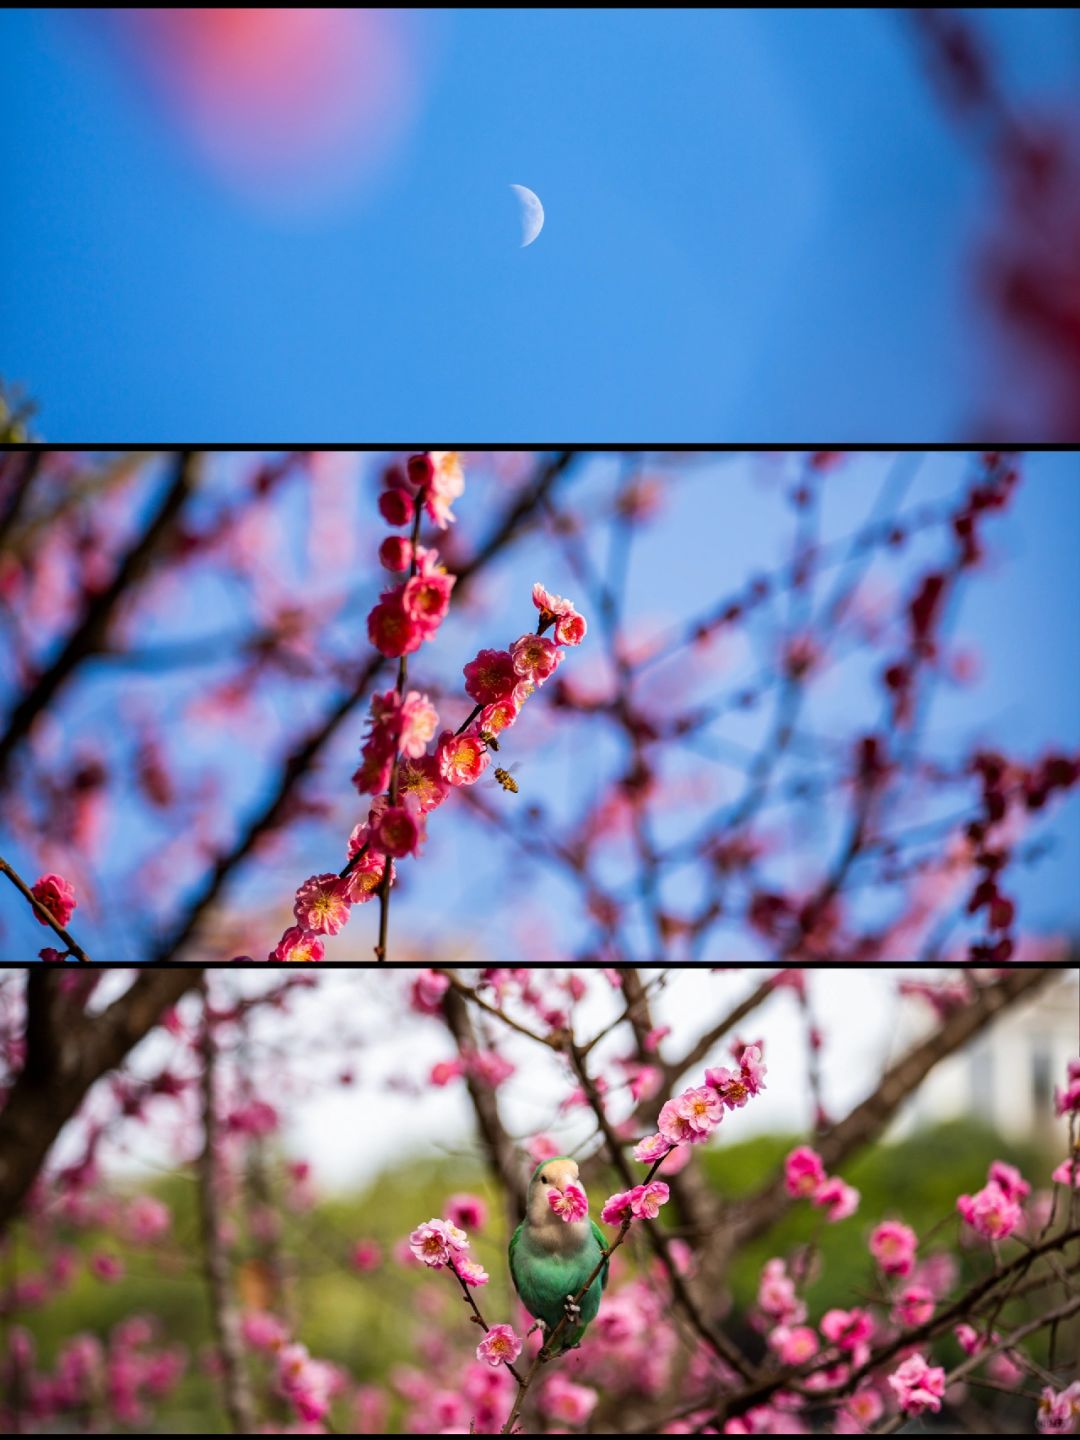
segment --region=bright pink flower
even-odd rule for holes
[[[474,1052],[466,1056],[466,1070],[480,1083],[495,1089],[515,1073],[515,1065],[494,1050]]]
[[[634,1217],[653,1219],[657,1217],[660,1208],[669,1199],[669,1188],[666,1183],[654,1180],[644,1185],[635,1186],[630,1192],[630,1209]]]
[[[352,1249],[350,1259],[353,1266],[359,1273],[370,1273],[379,1269],[382,1262],[382,1250],[379,1244],[373,1240],[361,1240],[356,1243]]]
[[[318,934],[337,934],[348,921],[350,906],[349,886],[335,874],[325,873],[310,877],[297,891],[294,906],[294,914],[301,927]]]
[[[904,1326],[914,1326],[923,1324],[932,1318],[935,1307],[934,1294],[924,1285],[909,1285],[898,1296],[893,1307],[892,1316],[895,1322]]]
[[[1074,1188],[1080,1189],[1080,1153],[1064,1160],[1052,1173],[1051,1178],[1054,1183],[1069,1186],[1070,1182]]]
[[[1022,1176],[1017,1168],[1000,1160],[994,1160],[988,1169],[988,1181],[996,1182],[1007,1197],[1021,1203],[1027,1198],[1031,1191],[1031,1186]]]
[[[553,642],[542,636],[529,632],[521,637],[510,646],[514,669],[520,678],[539,687],[550,676],[561,662],[563,654]]]
[[[449,506],[464,492],[465,483],[457,452],[429,452],[430,474],[425,486],[424,507],[431,521],[442,530],[456,519]],[[410,460],[409,476],[413,479],[414,467]],[[416,473],[420,473],[420,467],[415,467]]]
[[[438,807],[446,797],[450,788],[439,772],[438,764],[435,755],[423,755],[418,758],[405,758],[398,766],[398,790],[401,797],[415,796],[421,813],[426,814]]]
[[[884,1402],[876,1390],[870,1387],[857,1391],[844,1402],[839,1413],[840,1417],[846,1419],[853,1427],[852,1433],[861,1433],[867,1431],[882,1415],[884,1408]]]
[[[520,713],[520,706],[514,695],[509,695],[483,707],[476,722],[477,731],[481,734],[497,736],[512,725]]]
[[[554,617],[574,613],[573,602],[547,591],[540,582],[535,582],[532,588],[532,601],[543,617]]]
[[[490,759],[487,748],[475,730],[471,729],[459,735],[445,730],[440,738],[436,756],[440,774],[447,783],[454,786],[474,783],[488,766]]]
[[[669,1140],[676,1143],[702,1143],[723,1119],[723,1105],[718,1094],[708,1087],[690,1088],[666,1103],[661,1110],[658,1123],[659,1132]]]
[[[433,1219],[418,1227],[409,1237],[409,1243],[413,1254],[426,1265],[436,1269],[443,1268],[453,1259],[463,1255],[470,1245],[464,1231],[451,1222],[440,1219]]]
[[[488,1283],[490,1277],[479,1262],[468,1258],[459,1258],[454,1260],[454,1268],[465,1283],[470,1286],[481,1286]]]
[[[610,1225],[618,1225],[631,1211],[633,1191],[629,1192],[621,1192],[614,1194],[607,1199],[601,1211],[600,1218],[603,1223]]]
[[[1015,1230],[1022,1220],[1022,1211],[1020,1205],[1006,1194],[996,1181],[991,1181],[973,1196],[962,1195],[956,1200],[957,1208],[965,1222],[985,1238],[997,1240],[1005,1238]]]
[[[382,808],[373,827],[373,841],[383,853],[398,858],[417,854],[424,838],[423,819],[416,800],[409,796],[404,804]]]
[[[406,582],[403,590],[401,603],[406,614],[421,628],[424,638],[430,638],[448,612],[451,594],[456,578],[440,568],[415,575]]]
[[[962,1349],[970,1356],[978,1352],[983,1346],[985,1342],[970,1324],[962,1323],[954,1327],[954,1333]]]
[[[549,1136],[541,1134],[533,1138],[527,1146],[529,1156],[534,1166],[545,1160],[559,1156],[562,1152],[562,1147]]]
[[[123,1278],[125,1271],[124,1263],[119,1257],[105,1252],[96,1252],[90,1258],[89,1267],[92,1273],[99,1279],[106,1283],[114,1283]]]
[[[380,513],[389,524],[398,527],[406,526],[412,521],[414,514],[414,504],[411,494],[401,486],[385,490],[379,499],[378,506]]]
[[[1060,1117],[1067,1113],[1080,1111],[1080,1077],[1071,1079],[1064,1091],[1055,1086],[1055,1114]]]
[[[1036,1423],[1041,1434],[1070,1434],[1074,1432],[1075,1423],[1080,1416],[1080,1382],[1075,1382],[1057,1394],[1051,1387],[1044,1387],[1037,1412]]]
[[[476,1358],[495,1368],[505,1364],[512,1364],[520,1355],[522,1348],[522,1342],[510,1325],[504,1323],[490,1327],[484,1338],[476,1348]]]
[[[451,1061],[437,1062],[432,1068],[428,1079],[432,1085],[441,1088],[464,1073],[464,1063],[459,1057]]]
[[[324,958],[324,945],[317,935],[300,926],[294,926],[285,931],[272,956],[267,957],[272,961],[283,962],[318,962]]]
[[[941,1408],[941,1401],[945,1388],[945,1371],[940,1367],[931,1367],[920,1353],[908,1357],[888,1379],[888,1383],[897,1396],[901,1408],[906,1415],[917,1415],[927,1410],[937,1413]]]
[[[351,776],[352,783],[360,794],[378,794],[389,789],[394,752],[381,750],[369,742],[364,747],[360,764]]]
[[[790,1152],[785,1161],[785,1183],[788,1193],[795,1197],[811,1197],[826,1178],[823,1162],[818,1154],[809,1147],[801,1146]]]
[[[241,1320],[241,1332],[245,1343],[256,1349],[271,1351],[277,1350],[285,1342],[288,1332],[283,1322],[271,1313],[262,1311],[245,1311]]]
[[[385,855],[376,851],[368,850],[355,865],[344,882],[350,904],[361,904],[372,900],[380,890],[384,879],[386,864],[390,864],[390,883],[394,883],[396,871],[392,859],[388,862]]]
[[[55,873],[48,873],[41,876],[31,888],[31,892],[40,905],[49,912],[62,928],[66,928],[77,903],[73,889],[63,877]],[[43,926],[48,924],[35,909],[34,918]]]
[[[561,645],[576,646],[580,644],[584,638],[587,631],[587,623],[585,617],[578,612],[574,611],[560,616],[556,622],[554,634],[556,642]]]
[[[582,1425],[587,1421],[598,1401],[597,1391],[570,1381],[557,1372],[542,1389],[540,1399],[541,1409],[546,1415],[570,1425]]]
[[[776,1350],[784,1364],[797,1365],[811,1358],[819,1350],[819,1343],[814,1329],[805,1325],[792,1328],[780,1325],[776,1327],[768,1337],[769,1346]]]
[[[381,564],[388,570],[395,572],[402,572],[408,569],[412,558],[413,548],[410,540],[400,536],[388,536],[381,544],[378,551]]]
[[[580,1185],[572,1181],[567,1184],[562,1192],[549,1191],[548,1200],[550,1208],[566,1223],[581,1221],[588,1213],[588,1203],[586,1193]]]
[[[426,969],[419,972],[410,988],[410,1002],[412,1010],[421,1014],[438,1014],[441,1008],[442,999],[449,987],[449,980],[446,975],[433,969]],[[452,1214],[451,1219],[465,1227],[465,1223]]]
[[[641,1163],[651,1164],[669,1153],[673,1143],[660,1134],[654,1134],[642,1140],[633,1150],[634,1159]]]
[[[409,690],[401,704],[401,728],[399,746],[401,753],[413,759],[423,756],[438,727],[438,713],[425,694]]]
[[[760,1045],[751,1045],[744,1048],[739,1059],[742,1078],[748,1089],[750,1094],[755,1096],[765,1089],[764,1077],[768,1070],[762,1059],[762,1051]]]
[[[464,666],[465,686],[466,693],[479,705],[490,705],[512,695],[519,678],[509,651],[502,650],[482,649],[475,658]]]
[[[396,658],[416,651],[424,641],[425,631],[404,608],[402,597],[403,586],[394,590],[385,592],[369,614],[367,624],[368,634],[372,644],[387,658]]]
[[[134,1198],[129,1205],[126,1218],[126,1229],[129,1237],[135,1244],[148,1244],[159,1238],[169,1230],[172,1222],[171,1212],[163,1202],[149,1195],[142,1195]]]
[[[482,1198],[470,1193],[458,1193],[450,1197],[447,1203],[447,1215],[452,1222],[465,1230],[478,1230],[483,1228],[487,1220],[487,1207]]]
[[[874,1326],[872,1318],[867,1311],[857,1307],[848,1311],[833,1309],[826,1312],[820,1323],[820,1329],[823,1335],[842,1350],[852,1350],[868,1341],[873,1336]]]
[[[767,1315],[785,1324],[798,1323],[805,1317],[805,1306],[796,1298],[794,1280],[788,1276],[782,1259],[772,1258],[763,1267],[757,1298],[758,1307]]]
[[[914,1267],[917,1238],[909,1226],[897,1221],[885,1221],[874,1230],[869,1243],[869,1251],[885,1275],[908,1276]]]
[[[830,1177],[818,1186],[811,1197],[812,1203],[817,1207],[826,1209],[828,1213],[827,1218],[832,1224],[847,1218],[857,1211],[861,1193],[838,1177]]]
[[[278,1354],[277,1383],[282,1394],[294,1405],[301,1420],[310,1423],[318,1422],[324,1419],[330,1408],[330,1394],[333,1378],[332,1369],[323,1362],[312,1360],[305,1346],[294,1343],[282,1347]]]

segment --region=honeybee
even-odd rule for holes
[[[498,753],[500,747],[497,739],[493,733],[481,730],[479,736],[480,740],[489,748]]]
[[[497,767],[494,772],[494,778],[504,791],[515,794],[519,793],[519,788],[518,783],[510,772],[502,767]]]

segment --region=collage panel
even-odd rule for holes
[[[527,967],[444,965],[347,967],[21,967],[0,971],[0,1417],[5,1433],[641,1434],[1068,1433],[1076,1414],[1080,1252],[1080,1061],[1076,1053],[1077,970],[1065,967]]]

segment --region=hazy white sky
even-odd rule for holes
[[[259,1045],[264,1075],[261,1093],[287,1117],[283,1138],[291,1155],[311,1161],[318,1186],[328,1190],[359,1185],[394,1161],[414,1155],[467,1151],[476,1145],[472,1110],[461,1080],[435,1090],[425,1082],[434,1062],[453,1057],[453,1043],[437,1019],[414,1015],[406,1006],[410,971],[325,971],[314,976],[319,984],[293,1004],[290,1017],[266,1016]],[[822,1066],[825,1105],[837,1116],[872,1089],[882,1070],[910,1040],[918,1009],[897,1003],[896,984],[909,971],[851,968],[807,973],[810,1001],[825,1038]],[[781,989],[738,1031],[746,1042],[764,1037],[769,1087],[754,1103],[731,1117],[717,1143],[768,1130],[806,1130],[811,1117],[804,1026],[795,995]],[[569,1149],[592,1134],[592,1119],[580,1109],[560,1118],[558,1104],[568,1091],[558,1057],[492,1022],[502,1053],[519,1067],[500,1092],[507,1126],[519,1138],[547,1131]],[[675,1056],[754,988],[767,971],[676,971],[653,1005],[657,1023],[672,1026],[663,1053]],[[171,1123],[129,1130],[124,1165],[169,1165],[177,1153]],[[577,1033],[588,1038],[616,1014],[617,997],[600,971],[587,973],[590,988],[575,1021]],[[215,976],[217,985],[253,990],[281,980],[266,973],[231,971]],[[137,1056],[138,1068],[163,1061],[174,1041],[157,1034]],[[626,1038],[612,1037],[597,1054],[622,1054]],[[347,1064],[355,1082],[348,1088],[328,1083]],[[725,1063],[726,1040],[708,1063]]]

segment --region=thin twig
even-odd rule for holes
[[[32,906],[35,912],[63,941],[69,954],[79,961],[85,963],[90,963],[90,958],[69,933],[37,898],[10,864],[0,857],[0,870],[22,894]]]

